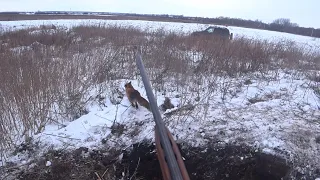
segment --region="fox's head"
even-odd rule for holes
[[[132,83],[131,85],[131,81],[125,84],[125,88],[133,88]]]

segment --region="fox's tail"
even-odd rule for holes
[[[141,97],[137,98],[138,103],[142,106],[146,108],[150,111],[151,111],[149,103],[145,98]]]

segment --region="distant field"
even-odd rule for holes
[[[44,20],[65,19],[97,19],[118,20],[144,20],[155,21],[176,22],[194,23],[198,21],[192,20],[183,20],[168,18],[161,17],[157,17],[145,16],[147,17],[139,16],[133,16],[105,15],[36,15],[16,14],[0,14],[0,21],[9,21],[30,20]]]
[[[127,26],[138,28],[141,30],[153,30],[162,29],[166,31],[184,33],[189,34],[194,31],[202,30],[213,24],[192,23],[176,22],[164,22],[160,20],[158,22],[156,19],[152,20],[149,19],[147,20],[140,19],[142,20],[133,19],[138,17],[122,16],[100,16],[78,15],[21,15],[26,18],[31,17],[48,18],[45,20],[37,19],[31,20],[0,21],[0,26],[3,29],[12,30],[23,29],[29,27],[35,28],[41,25],[48,25],[63,26],[71,28],[76,26],[85,24],[88,25],[101,25],[108,26],[112,25],[129,27]],[[257,39],[264,40],[270,42],[281,42],[285,43],[288,41],[293,41],[290,42],[301,46],[302,48],[314,51],[319,51],[320,47],[320,38],[315,38],[311,37],[280,32],[257,29],[247,28],[232,26],[226,27],[233,33],[235,38],[244,37],[252,39]],[[48,19],[50,18],[57,18],[55,19]]]
[[[209,24],[229,26],[244,28],[251,29],[262,30],[280,33],[285,33],[309,37],[315,39],[319,39],[316,32],[315,33],[314,37],[312,37],[308,34],[307,36],[305,33],[294,33],[285,31],[273,30],[262,28],[243,25],[235,25],[228,23],[214,23],[206,21],[202,19],[192,18],[188,19],[182,18],[175,18],[163,16],[145,15],[124,15],[112,14],[108,15],[88,14],[0,14],[0,28],[1,26],[1,21],[10,21],[33,20],[66,20],[71,19],[86,20],[90,19],[99,20],[139,20],[146,21],[167,22],[190,23],[205,24]]]

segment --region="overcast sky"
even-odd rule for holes
[[[254,20],[258,19],[268,23],[277,18],[290,18],[292,22],[298,23],[300,26],[320,28],[320,9],[320,0],[247,0],[156,0],[75,0],[0,0],[0,11],[49,11],[53,10],[72,11],[93,11],[116,12],[163,14],[170,14],[190,16],[209,17],[217,17],[221,16],[248,19]]]

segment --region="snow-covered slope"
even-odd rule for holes
[[[320,159],[315,157],[320,157],[320,144],[316,142],[316,138],[320,136],[320,110],[320,99],[309,87],[314,84],[306,79],[296,78],[289,74],[281,73],[277,75],[271,74],[273,80],[264,80],[254,76],[236,79],[228,78],[217,78],[216,83],[217,90],[213,91],[209,87],[200,92],[200,101],[196,101],[197,92],[192,92],[191,87],[180,91],[169,88],[164,97],[164,92],[157,92],[157,98],[158,104],[162,104],[165,96],[171,98],[174,105],[178,107],[188,101],[196,107],[191,114],[187,112],[170,116],[163,115],[165,121],[177,141],[186,143],[195,146],[205,145],[214,139],[221,144],[246,144],[266,152],[283,156],[293,161],[298,161],[315,168],[320,163]],[[138,110],[130,106],[129,100],[125,96],[120,100],[120,104],[112,104],[109,98],[105,98],[103,106],[93,101],[87,108],[90,112],[71,122],[53,125],[48,125],[43,132],[34,136],[35,142],[39,142],[43,152],[51,148],[58,149],[73,149],[81,147],[97,148],[102,147],[116,147],[125,149],[134,143],[140,142],[145,139],[154,141],[154,124],[152,114],[141,106]],[[140,91],[142,95],[146,97],[141,81],[132,81],[135,88]],[[31,159],[18,155],[9,160],[26,163]],[[124,84],[127,80],[118,80],[114,88],[124,92]],[[167,82],[167,87],[170,87],[170,82]]]

